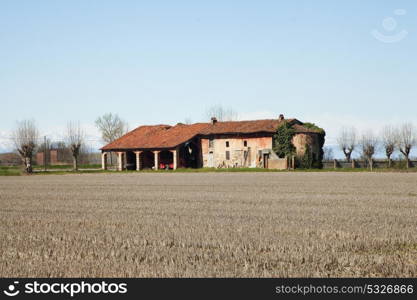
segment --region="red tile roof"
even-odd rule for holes
[[[277,119],[269,119],[267,120],[237,121],[217,122],[215,124],[209,123],[197,123],[188,125],[180,123],[174,126],[165,125],[141,126],[133,130],[125,135],[100,149],[102,150],[133,149],[150,149],[173,148],[188,141],[197,135],[230,134],[274,133],[281,121]],[[308,132],[315,132],[314,130],[304,127],[301,122],[295,119],[287,119],[293,126],[297,133]]]
[[[234,134],[241,133],[245,134],[254,133],[266,132],[270,133],[274,133],[281,121],[277,119],[268,119],[264,120],[237,121],[217,122],[206,128],[200,134],[204,135],[217,134]],[[289,119],[288,122],[292,123],[299,122],[294,119]]]
[[[162,148],[173,148],[191,139],[206,127],[210,125],[207,123],[197,123],[189,125],[182,124],[178,124],[174,126],[165,125],[145,126],[141,126],[137,128],[102,148],[102,150],[123,149],[139,149]]]

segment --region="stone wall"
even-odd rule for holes
[[[303,156],[305,153],[306,149],[306,145],[310,145],[309,146],[312,151],[312,152],[316,159],[318,159],[320,153],[319,136],[318,134],[310,133],[299,133],[294,136],[292,141],[294,145],[296,148],[296,155],[299,156]]]
[[[262,168],[264,166],[263,161],[264,155],[263,150],[271,150],[267,153],[273,152],[273,140],[272,136],[242,136],[238,137],[234,136],[214,136],[211,140],[208,138],[201,138],[201,146],[203,163],[203,167],[229,168],[232,167],[258,167]],[[306,148],[306,144],[308,144],[314,155],[318,158],[320,151],[319,139],[317,134],[309,133],[297,133],[293,139],[293,143],[296,148],[296,152],[298,156],[304,155]],[[288,169],[288,161],[285,159],[274,158],[269,154],[268,168],[281,169]]]
[[[268,162],[268,169],[272,169],[285,170],[289,168],[289,159],[287,158],[277,158],[275,159],[269,159]]]
[[[203,161],[203,167],[262,167],[259,165],[260,161],[259,151],[265,149],[272,149],[272,138],[270,137],[224,137],[215,137],[211,142],[206,138],[202,138],[201,141]],[[226,152],[229,152],[229,158],[226,157]],[[246,140],[246,146],[244,145]],[[228,141],[228,147],[226,146]]]

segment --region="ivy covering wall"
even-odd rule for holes
[[[316,125],[317,124],[307,122],[303,124],[303,126],[309,129],[311,129],[317,132],[318,136],[318,140],[319,152],[317,157],[312,155],[310,146],[306,148],[306,152],[303,158],[302,157],[303,164],[299,167],[306,168],[321,168],[323,167],[322,162],[324,154],[324,150],[323,149],[325,141],[325,138],[326,134],[324,129]]]
[[[313,155],[313,150],[310,145],[306,145],[305,152],[303,156],[296,158],[297,167],[309,169],[310,168],[322,168],[322,162],[324,154],[323,148],[325,141],[325,136],[326,134],[324,129],[319,127],[313,123],[305,123],[302,125],[306,128],[314,130],[317,134],[317,140],[319,148],[319,152],[318,155]],[[275,134],[273,138],[273,149],[280,158],[290,157],[296,154],[296,149],[292,142],[293,138],[295,134],[295,131],[289,123],[285,121],[278,127]]]
[[[287,156],[289,157],[295,154],[295,150],[296,150],[292,142],[293,136],[295,135],[295,131],[290,124],[286,121],[284,121],[277,129],[275,134],[273,138],[273,149],[280,158],[283,158]]]

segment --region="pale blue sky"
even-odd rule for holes
[[[171,124],[190,118],[194,121],[203,121],[205,108],[213,104],[222,104],[238,111],[241,119],[275,117],[284,112],[286,116],[317,123],[328,131],[330,145],[340,127],[351,124],[361,129],[371,128],[377,130],[383,124],[407,120],[417,123],[417,58],[417,3],[413,1],[213,1],[31,1],[0,0],[0,97],[2,112],[0,123],[0,137],[7,137],[15,125],[16,120],[35,118],[43,134],[59,137],[59,132],[69,120],[78,120],[85,125],[92,139],[97,135],[93,127],[94,118],[106,112],[115,112],[127,120],[132,128],[142,124],[165,123]],[[383,43],[370,34],[375,29],[389,37],[397,37],[405,29],[409,35],[395,43]]]

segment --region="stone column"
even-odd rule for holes
[[[108,153],[104,152],[102,154],[102,168],[103,170],[107,170],[107,154]]]
[[[142,151],[137,151],[135,152],[136,156],[136,169],[138,172],[141,168],[140,161],[140,153],[141,155]]]
[[[178,151],[176,150],[170,150],[171,154],[172,152],[173,158],[173,169],[176,170],[178,165],[178,160],[177,155],[178,157]]]
[[[158,170],[159,166],[159,152],[161,151],[153,151],[154,155],[154,169],[157,170]]]
[[[122,171],[123,169],[123,152],[119,152],[117,153],[118,155],[118,165],[117,169],[118,171]]]

